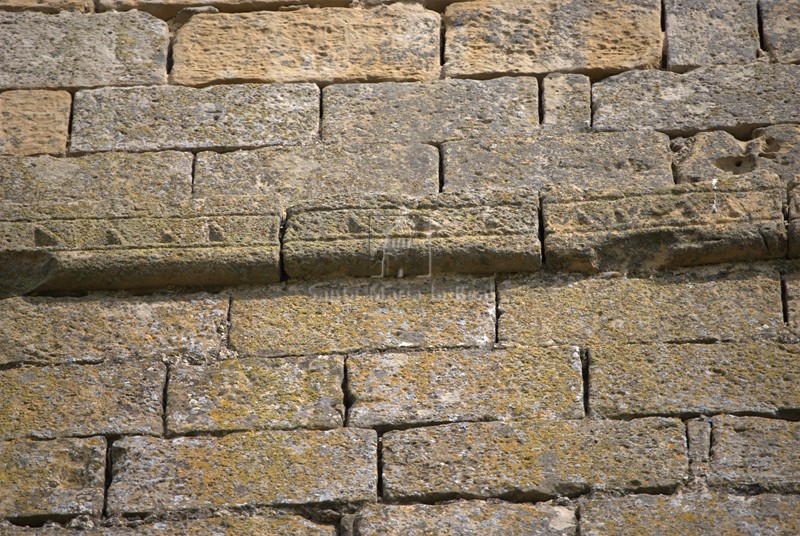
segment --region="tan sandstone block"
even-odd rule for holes
[[[575,344],[580,345],[610,344],[621,341],[633,342],[687,342],[740,341],[772,337],[783,330],[780,279],[778,272],[698,270],[649,278],[603,277],[581,279],[562,276],[538,275],[501,281],[498,286],[500,303],[499,341],[523,345]]]
[[[627,418],[645,415],[683,416],[688,414],[753,413],[773,415],[800,411],[800,394],[792,387],[800,382],[800,357],[775,344],[765,343],[745,343],[741,344],[681,344],[633,345],[621,344],[591,347],[589,375],[591,379],[590,406],[597,414],[607,418]]]
[[[4,154],[21,156],[39,154],[63,154],[66,149],[71,103],[70,93],[60,91],[17,90],[0,93],[0,154]]]
[[[442,279],[360,280],[345,280],[311,283],[292,283],[250,292],[234,294],[232,305],[230,343],[232,348],[243,354],[257,354],[270,356],[311,354],[410,347],[488,347],[494,342],[495,316],[494,282],[487,278],[459,278]]]
[[[471,77],[504,74],[543,74],[553,72],[580,72],[593,75],[613,73],[631,69],[659,67],[662,52],[661,9],[659,0],[601,0],[559,0],[555,1],[533,0],[480,0],[453,4],[447,7],[444,18],[446,43],[444,71],[448,77]]]
[[[95,0],[98,12],[111,11],[127,11],[135,9],[153,14],[155,16],[164,20],[173,19],[182,9],[206,6],[212,6],[224,12],[234,12],[261,11],[266,10],[275,11],[286,6],[302,6],[308,4],[307,0]],[[349,0],[315,0],[314,5],[329,7],[344,7],[349,5]]]
[[[785,186],[778,176],[770,172],[759,171],[741,177],[705,183],[675,185],[659,188],[631,188],[627,190],[581,191],[576,188],[563,187],[544,194],[542,204],[544,219],[544,246],[548,268],[593,273],[616,270],[622,272],[730,262],[772,259],[785,257],[787,250],[787,233],[784,221]]]
[[[404,353],[360,354],[348,356],[347,364],[349,401],[348,426],[390,428],[454,421],[510,421],[534,418],[583,418],[581,363],[578,348],[516,348],[507,350],[451,350]]]
[[[373,430],[341,429],[326,431],[267,431],[231,434],[221,437],[189,437],[173,439],[163,439],[140,436],[123,438],[115,442],[112,449],[114,476],[108,495],[108,512],[125,514],[206,508],[216,508],[252,505],[353,504],[376,501],[377,436]]]
[[[257,428],[280,429],[306,428],[315,429],[342,427],[344,411],[342,384],[344,374],[342,357],[330,356],[319,356],[310,358],[231,359],[205,366],[179,364],[171,370],[167,396],[166,419],[167,430],[171,435],[195,432],[246,430]]]
[[[90,13],[94,11],[94,0],[4,0],[0,5],[0,11],[37,11],[45,13],[57,13],[61,11],[73,11],[86,12]]]
[[[523,190],[519,192],[494,191],[438,194],[424,197],[373,195],[328,197],[299,204],[288,208],[283,244],[284,266],[289,277],[308,279],[336,276],[373,276],[386,277],[451,273],[490,274],[500,272],[531,272],[541,268],[541,252],[538,234],[538,196],[536,192]]]
[[[593,490],[620,492],[670,492],[686,477],[688,464],[683,425],[678,419],[647,418],[633,421],[551,420],[533,420],[514,423],[460,423],[389,432],[383,436],[383,472],[384,498],[389,501],[436,500],[457,497],[497,497],[528,501],[583,494]]]
[[[0,365],[18,363],[56,364],[61,363],[97,363],[105,361],[124,361],[136,358],[156,357],[181,358],[193,361],[215,358],[225,343],[228,297],[201,294],[187,296],[107,297],[97,295],[80,298],[11,298],[0,301],[0,316],[6,320],[0,325]]]
[[[591,130],[591,83],[588,76],[576,74],[551,73],[544,77],[543,83],[542,106],[543,112],[542,127],[550,131],[568,132],[573,131],[586,131]]]
[[[49,438],[68,436],[139,434],[161,435],[162,429],[162,396],[166,373],[166,367],[155,359],[145,362],[91,365],[67,365],[55,367],[24,367],[0,372],[0,389],[3,411],[0,415],[0,440],[22,437]]]
[[[797,30],[800,23],[800,0],[760,0],[759,5],[762,21],[765,48],[774,60],[783,63],[795,63],[800,61],[800,35]]]
[[[104,501],[104,478],[106,455],[106,440],[102,437],[86,438],[66,438],[47,441],[18,440],[12,441],[0,441],[0,490],[0,516],[16,518],[69,516],[82,515],[101,515]]]
[[[288,11],[269,11],[241,14],[202,14],[195,16],[177,32],[174,48],[174,65],[170,79],[175,84],[198,85],[226,81],[298,82],[335,83],[360,81],[415,80],[437,79],[439,75],[439,60],[440,20],[438,14],[411,4],[395,4],[371,10],[331,8]]]
[[[130,86],[140,84],[166,84],[167,49],[169,37],[166,23],[147,14],[138,12],[89,15],[65,12],[54,16],[34,12],[12,13],[0,13],[0,26],[4,29],[0,34],[0,88],[80,88],[110,85]]]

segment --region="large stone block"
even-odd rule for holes
[[[410,4],[395,4],[374,10],[333,8],[286,11],[268,11],[240,14],[202,14],[195,16],[177,32],[173,53],[174,63],[170,81],[177,84],[194,85],[238,81],[335,83],[361,81],[365,82],[437,79],[440,71],[439,59],[440,21],[438,14]]]
[[[123,438],[113,443],[112,452],[114,475],[108,494],[108,510],[111,515],[208,508],[238,507],[250,505],[356,504],[376,501],[377,436],[373,430],[343,429],[326,431],[268,431],[230,434],[223,437],[194,437],[163,439],[140,436]]]
[[[593,490],[620,492],[670,492],[686,478],[688,465],[683,424],[677,419],[648,418],[633,421],[533,420],[515,423],[460,423],[389,432],[383,436],[383,497],[389,501],[425,501],[464,497],[497,497],[528,501],[583,494]]]
[[[543,114],[542,127],[550,131],[559,131],[563,132],[591,130],[591,83],[589,77],[581,74],[573,74],[551,73],[543,78],[542,108]]]
[[[94,0],[4,0],[0,7],[0,11],[37,11],[45,13],[57,13],[61,11],[71,11],[88,12],[90,13],[94,11]]]
[[[243,430],[258,428],[281,429],[305,428],[318,429],[342,427],[345,410],[342,383],[344,374],[342,356],[321,356],[311,358],[230,359],[206,366],[180,364],[171,370],[167,396],[166,423],[168,433],[173,434]]]
[[[766,49],[774,60],[783,63],[795,63],[800,61],[800,35],[797,30],[800,19],[800,0],[759,0],[759,8],[761,13],[764,43]]]
[[[538,105],[538,85],[535,78],[509,78],[489,80],[444,80],[422,83],[346,84],[326,87],[323,91],[323,108],[322,134],[324,142],[387,143],[410,143],[417,142],[435,144],[451,140],[473,138],[500,138],[532,135],[539,130]]]
[[[11,13],[0,13],[0,88],[80,88],[110,85],[129,86],[140,84],[166,84],[167,49],[169,37],[167,24],[145,13],[134,12],[121,14],[113,13],[90,15],[68,12],[53,16],[33,12]]]
[[[494,281],[488,278],[427,279],[375,280],[346,280],[311,283],[295,283],[270,287],[263,290],[234,294],[231,313],[230,347],[244,354],[257,354],[271,356],[342,352],[410,347],[489,347],[495,340],[495,304]]]
[[[11,298],[0,301],[0,316],[5,320],[0,325],[0,365],[23,363],[53,364],[66,363],[96,363],[154,357],[179,358],[191,361],[200,361],[216,358],[226,342],[228,302],[227,296],[213,296],[202,294],[185,296],[160,296],[112,298],[98,295],[81,298]]]
[[[684,74],[654,70],[636,70],[613,76],[593,85],[593,128],[600,130],[631,130],[654,129],[673,135],[686,135],[705,130],[723,129],[745,137],[755,127],[778,123],[800,122],[800,65],[753,64],[752,65],[703,67]]]
[[[310,144],[316,141],[319,121],[319,90],[314,84],[271,85],[253,84],[218,85],[202,89],[171,86],[126,88],[105,88],[78,92],[75,97],[70,151],[74,153],[102,151],[151,151],[169,149],[215,149],[248,148],[261,146]]]
[[[0,92],[0,155],[15,155],[20,156],[40,154],[64,154],[66,147],[71,105],[71,95],[64,91],[22,90]]]
[[[691,414],[742,413],[755,413],[775,415],[800,411],[800,394],[792,387],[800,382],[800,357],[776,344],[762,343],[739,344],[681,344],[631,345],[623,344],[590,347],[589,375],[591,379],[590,404],[593,411],[606,418],[627,418],[646,415],[661,415],[682,416]]]
[[[510,421],[534,418],[583,418],[581,363],[578,348],[515,348],[492,351],[480,350],[369,354],[349,355],[347,363],[349,401],[348,425],[360,427],[399,428],[425,424],[460,421]]]
[[[419,195],[434,194],[439,192],[438,153],[436,147],[420,144],[405,145],[385,144],[355,145],[326,145],[298,147],[265,148],[253,151],[240,151],[228,153],[202,152],[197,157],[193,192],[196,197],[223,194],[259,195],[278,194],[288,203],[329,195],[333,192],[353,194],[366,193],[385,193]]]
[[[205,6],[212,6],[224,12],[253,11],[269,10],[274,11],[287,6],[298,6],[307,5],[307,0],[95,0],[99,12],[111,11],[126,11],[135,9],[153,14],[155,16],[165,20],[173,19],[182,9]],[[343,7],[349,5],[349,0],[316,0],[313,5],[328,7]]]
[[[67,438],[45,441],[18,440],[14,441],[0,441],[0,490],[0,516],[15,518],[46,518],[82,515],[101,515],[104,501],[104,479],[106,455],[106,440],[102,437],[86,438]]]
[[[633,188],[626,190],[586,191],[565,187],[543,195],[542,206],[544,225],[544,244],[547,266],[554,269],[592,273],[615,270],[623,272],[740,261],[764,260],[785,257],[787,250],[787,233],[784,220],[785,186],[778,176],[770,172],[757,172],[746,176],[707,183],[673,185],[665,188]]]
[[[371,276],[388,277],[409,275],[428,276],[432,274],[457,273],[490,274],[500,272],[531,272],[541,268],[541,249],[538,233],[538,195],[535,191],[523,190],[519,192],[482,192],[452,193],[421,197],[375,195],[337,196],[302,203],[288,208],[283,245],[284,267],[291,278],[314,278],[334,276]]]
[[[649,133],[586,133],[544,134],[526,139],[486,140],[468,140],[444,143],[442,147],[444,178],[443,190],[447,192],[485,188],[497,188],[514,191],[524,186],[540,189],[553,185],[602,190],[629,188],[635,186],[665,186],[673,184],[668,136],[650,131]]]
[[[620,342],[694,342],[743,341],[773,337],[783,330],[780,279],[778,272],[768,271],[760,272],[713,270],[709,269],[648,278],[602,277],[583,279],[545,275],[509,279],[498,284],[500,315],[499,324],[499,341],[523,345],[542,345],[565,344],[590,345]]]
[[[553,72],[580,72],[594,75],[614,73],[630,69],[657,68],[660,64],[662,50],[661,9],[659,0],[636,0],[624,2],[619,0],[559,0],[555,2],[540,0],[479,0],[452,4],[446,8],[444,20],[446,41],[444,73],[453,77],[475,77],[502,74],[543,74]]]

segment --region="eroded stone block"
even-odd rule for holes
[[[591,129],[591,85],[589,77],[581,74],[550,73],[543,79],[543,110],[542,127],[550,131],[587,131]]]
[[[0,154],[22,156],[40,154],[63,154],[66,149],[71,103],[71,95],[64,91],[20,90],[0,92]]]
[[[800,61],[800,34],[797,30],[800,23],[800,2],[796,0],[759,0],[759,7],[761,14],[765,48],[774,60],[783,63],[795,63]]]
[[[90,13],[94,11],[94,0],[4,0],[0,7],[0,11],[37,11],[45,13],[57,13],[61,11],[71,11],[88,12]]]

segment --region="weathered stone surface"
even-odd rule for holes
[[[0,13],[0,88],[78,88],[111,85],[129,86],[140,84],[166,84],[166,60],[169,35],[166,23],[144,13],[134,12],[121,14],[110,13],[87,16],[81,13],[64,13],[54,16],[31,12],[15,13]]]
[[[486,278],[429,279],[337,281],[280,285],[257,291],[235,294],[232,301],[230,343],[232,348],[242,353],[275,356],[385,349],[403,347],[488,347],[494,342],[495,306],[494,281]]]
[[[4,221],[0,219],[0,243],[9,244],[0,250],[0,293],[19,293],[32,291],[160,288],[165,286],[210,287],[248,283],[259,284],[279,281],[279,262],[281,210],[272,197],[250,196],[218,196],[179,202],[164,202],[147,198],[120,199],[95,203],[44,203],[31,206],[19,206]]]
[[[626,418],[645,415],[658,415],[680,416],[697,413],[758,413],[776,415],[783,411],[800,412],[800,393],[792,387],[800,383],[800,358],[775,344],[757,343],[742,344],[630,345],[622,344],[592,347],[590,351],[590,376],[591,380],[590,405],[593,411],[606,418]]]
[[[452,503],[437,505],[378,505],[365,507],[357,514],[354,525],[354,536],[380,536],[388,534],[402,534],[408,536],[419,536],[435,534],[479,534],[489,536],[498,536],[512,534],[547,535],[574,535],[576,523],[574,510],[563,506],[518,504],[481,501],[460,501]]]
[[[698,478],[703,478],[707,475],[709,467],[711,443],[711,422],[704,417],[700,419],[692,419],[686,422],[688,450],[690,465],[690,476],[695,479]]]
[[[453,77],[470,77],[503,74],[541,74],[553,72],[582,72],[588,74],[614,73],[629,69],[659,67],[662,49],[662,34],[660,26],[661,7],[658,0],[601,0],[559,0],[554,2],[541,0],[479,0],[453,4],[447,7],[444,19],[446,38],[444,73]]]
[[[99,516],[102,512],[104,499],[104,476],[106,453],[106,442],[103,436],[79,439],[67,438],[45,441],[16,440],[0,442],[0,489],[4,490],[0,495],[0,516],[16,518],[66,516],[87,514]]]
[[[460,423],[389,432],[383,436],[383,497],[387,500],[438,500],[456,497],[496,497],[531,500],[583,494],[591,490],[667,492],[675,489],[687,474],[687,459],[683,425],[678,419],[648,418],[633,421],[535,420],[513,423]]]
[[[500,301],[499,341],[525,345],[577,344],[582,345],[608,344],[618,342],[685,342],[743,341],[771,337],[783,329],[780,282],[779,274],[775,272],[698,270],[691,272],[648,278],[602,277],[584,279],[542,275],[510,279],[497,284]]]
[[[797,30],[800,19],[800,2],[796,0],[759,0],[759,6],[761,14],[765,48],[774,60],[783,63],[795,63],[800,61],[800,35]]]
[[[587,536],[659,534],[664,536],[701,535],[724,534],[734,536],[747,536],[755,534],[766,536],[789,535],[800,531],[800,497],[767,494],[747,497],[729,495],[692,493],[672,496],[640,495],[606,499],[591,499],[580,506],[580,533]]]
[[[312,84],[276,85],[239,84],[217,86],[201,89],[170,86],[159,87],[109,88],[81,91],[75,95],[70,152],[85,152],[119,150],[134,151],[148,151],[168,149],[213,149],[242,148],[273,145],[292,145],[313,143],[317,136],[319,117],[319,89]]]
[[[11,298],[0,301],[0,316],[5,320],[0,325],[0,365],[15,363],[55,364],[60,363],[99,363],[107,360],[124,361],[136,358],[155,357],[183,358],[193,361],[215,358],[225,343],[228,300],[227,296],[213,296],[201,294],[185,296],[160,296],[112,298],[97,295],[80,298]]]
[[[94,11],[94,0],[4,0],[0,6],[0,11],[37,11],[45,13],[57,13],[61,11],[71,11],[88,12],[90,13]]]
[[[358,354],[348,356],[349,426],[387,428],[455,421],[509,421],[533,418],[583,418],[581,364],[578,348],[563,348],[549,349],[523,348],[491,351],[482,350],[417,352],[410,353]]]
[[[166,367],[155,359],[148,362],[92,365],[67,365],[56,367],[23,367],[0,372],[0,389],[3,411],[0,415],[0,440],[24,437],[49,438],[67,436],[86,436],[104,434],[145,434],[160,435],[162,431],[162,396],[166,373]]]
[[[700,66],[723,64],[745,64],[756,60],[759,47],[757,0],[725,0],[713,2],[702,0],[665,0],[667,65],[671,70],[682,72]]]
[[[96,0],[98,11],[126,11],[134,9],[145,11],[165,20],[175,17],[182,9],[206,6],[212,6],[226,12],[249,11],[276,10],[284,6],[296,5],[300,6],[308,4],[307,0]],[[315,0],[314,5],[329,7],[344,7],[350,4],[350,0]]]
[[[326,144],[307,147],[273,148],[226,153],[202,152],[197,157],[193,195],[200,197],[211,194],[278,194],[288,203],[329,195],[333,192],[355,194],[369,192],[420,195],[437,193],[439,185],[438,166],[439,155],[436,147],[420,144],[405,145],[385,144],[355,145],[330,145]]]
[[[42,202],[70,202],[103,201],[111,198],[132,199],[150,195],[165,200],[176,200],[190,199],[192,192],[192,153],[166,151],[153,153],[100,153],[71,158],[57,158],[49,156],[31,157],[0,157],[0,203],[10,203],[30,205]]]
[[[665,186],[673,184],[668,136],[653,132],[643,133],[589,133],[543,134],[527,139],[501,140],[496,141],[472,140],[445,143],[442,147],[445,191],[471,190],[477,188],[496,188],[512,190],[525,186],[541,189],[555,184],[588,189],[617,189],[635,186]]]
[[[788,318],[788,326],[791,331],[800,336],[800,273],[793,272],[785,275],[784,279],[786,287],[786,306]]]
[[[179,365],[171,371],[167,397],[166,420],[167,431],[171,434],[214,431],[245,430],[257,428],[284,429],[302,428],[321,429],[337,428],[343,425],[344,408],[342,386],[344,373],[342,356],[320,356],[311,358],[231,359],[207,366]]]
[[[741,491],[759,491],[787,493],[800,493],[800,459],[797,455],[797,446],[800,442],[800,423],[754,417],[717,416],[712,419],[712,448],[708,481],[711,486]]]
[[[283,245],[284,265],[287,274],[293,278],[314,278],[336,276],[394,276],[457,273],[491,274],[498,272],[531,272],[541,268],[541,252],[538,234],[538,196],[536,192],[524,190],[518,193],[497,191],[438,194],[419,198],[397,195],[334,196],[302,203],[288,208]]]
[[[173,51],[174,63],[170,81],[177,84],[198,85],[227,81],[294,82],[338,83],[436,79],[439,75],[440,15],[413,4],[394,4],[373,10],[329,8],[288,11],[269,11],[241,14],[201,14],[194,17],[178,31]]]
[[[324,114],[322,124],[323,141],[363,143],[385,142],[394,143],[439,143],[451,140],[470,138],[497,138],[532,135],[539,130],[538,105],[538,85],[535,78],[499,78],[491,80],[445,80],[421,83],[347,84],[328,86],[323,91]]]
[[[71,95],[64,91],[20,90],[0,92],[0,154],[22,156],[40,154],[63,154],[66,149],[71,103]]]
[[[753,133],[753,139],[748,145],[748,153],[756,155],[755,162],[756,169],[768,169],[778,174],[790,189],[795,188],[800,180],[800,125],[794,124],[779,124],[757,129]]]
[[[543,110],[542,127],[550,131],[560,131],[564,132],[577,131],[587,131],[591,129],[591,85],[589,77],[581,74],[550,73],[543,79],[543,87],[542,104]]]
[[[778,176],[770,172],[757,172],[746,176],[707,183],[674,185],[666,188],[633,188],[621,191],[585,192],[574,188],[562,188],[543,195],[542,206],[544,221],[544,247],[549,268],[592,273],[615,270],[623,272],[708,264],[736,261],[783,258],[787,251],[787,233],[784,221],[785,186]]]
[[[787,122],[800,122],[800,65],[753,64],[741,66],[717,66],[700,68],[684,74],[654,70],[634,70],[611,77],[593,85],[593,128],[600,130],[630,130],[653,129],[672,135],[685,135],[704,130],[723,129],[746,136],[754,127]]]
[[[114,475],[108,494],[108,513],[133,513],[256,505],[275,505],[356,503],[376,501],[377,436],[373,430],[341,429],[327,431],[267,431],[232,434],[221,437],[162,439],[141,436],[124,438],[115,442],[112,448]]]

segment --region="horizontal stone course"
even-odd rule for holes
[[[620,492],[670,492],[686,477],[688,463],[683,424],[674,419],[649,418],[633,421],[535,420],[513,423],[461,423],[389,432],[383,436],[383,498],[389,501],[426,501],[460,497],[498,497],[519,500],[537,500],[601,490]]]
[[[167,24],[145,13],[134,12],[120,14],[112,13],[89,15],[66,12],[53,16],[33,12],[9,13],[0,12],[0,89],[27,88],[55,88],[66,89],[105,86],[128,86],[166,83],[167,48],[169,38]]]
[[[71,11],[88,12],[90,13],[94,11],[94,0],[4,0],[0,7],[0,11],[38,11],[44,13],[57,13],[61,11]]]
[[[359,503],[376,501],[377,436],[373,430],[338,429],[329,431],[268,431],[231,434],[221,437],[192,437],[172,439],[162,439],[140,436],[128,437],[115,441],[112,450],[114,473],[108,496],[108,510],[110,514],[128,514],[178,510],[265,505],[283,505]]]
[[[800,2],[796,0],[759,0],[759,6],[762,22],[764,45],[767,51],[774,60],[783,63],[795,63],[800,61],[800,36],[797,31],[800,20]]]
[[[315,82],[323,84],[360,81],[364,82],[437,79],[440,71],[439,60],[440,20],[437,14],[412,4],[394,4],[373,10],[332,8],[285,11],[268,11],[240,14],[202,14],[195,16],[177,32],[173,51],[174,65],[170,79],[175,84],[196,85],[223,82],[261,81],[266,82]]]
[[[22,156],[40,154],[64,154],[66,147],[71,105],[71,95],[64,91],[24,90],[13,90],[0,93],[0,155],[11,155]]]

